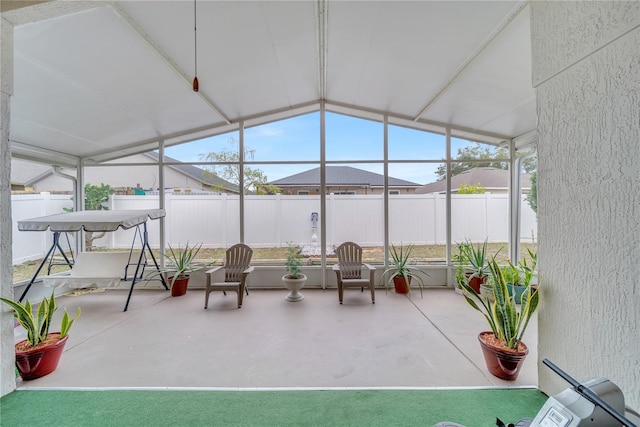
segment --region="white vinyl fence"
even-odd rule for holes
[[[235,195],[176,195],[167,193],[166,197],[165,240],[172,245],[203,242],[203,247],[228,247],[239,241],[239,197]],[[311,213],[320,213],[320,196],[274,196],[245,196],[245,243],[253,247],[282,247],[288,242],[304,245],[320,242],[321,220],[314,230]],[[382,195],[328,195],[326,201],[327,244],[331,246],[350,240],[365,246],[382,246],[384,231],[384,201]],[[389,224],[392,243],[446,244],[446,197],[438,194],[390,195],[389,206]],[[508,242],[508,194],[488,194],[476,195],[452,195],[452,242],[469,239],[473,241]],[[13,265],[27,261],[42,258],[51,245],[51,233],[17,231],[17,221],[40,216],[62,213],[64,207],[73,207],[70,196],[43,194],[35,195],[12,195],[13,235]],[[158,208],[158,195],[139,196],[111,196],[108,209],[114,210]],[[132,229],[113,232],[94,242],[95,247],[130,249],[136,230]],[[522,227],[523,241],[529,241],[538,234],[535,215],[527,203],[522,201]],[[160,220],[147,221],[151,247],[159,248]]]

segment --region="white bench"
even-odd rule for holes
[[[55,287],[66,286],[72,288],[87,288],[91,287],[108,288],[119,286],[121,280],[124,280],[125,274],[125,270],[129,261],[129,252],[82,252],[77,255],[72,269],[66,274],[49,275],[43,277],[43,285],[49,287]]]

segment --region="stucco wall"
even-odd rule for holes
[[[3,218],[0,222],[0,296],[13,299],[12,281],[12,266],[11,262],[12,240],[10,165],[9,135],[10,99],[13,92],[13,27],[3,19],[0,18],[0,56],[1,60],[0,73],[0,218]],[[15,376],[13,367],[15,354],[14,350],[13,321],[12,315],[4,307],[0,307],[0,396],[7,394],[15,388]]]
[[[538,162],[539,277],[542,289],[542,303],[539,314],[539,357],[551,360],[579,381],[600,375],[609,378],[623,390],[629,407],[640,410],[640,123],[640,2],[532,2],[533,83],[536,89],[539,139]],[[567,388],[568,384],[539,362],[539,386],[549,395]]]

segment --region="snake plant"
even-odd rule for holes
[[[479,295],[466,283],[462,283],[464,297],[471,306],[483,314],[496,338],[503,340],[508,348],[517,349],[532,316],[538,307],[539,299],[538,290],[528,285],[523,293],[520,305],[516,304],[514,297],[510,295],[503,272],[494,259],[489,262],[490,281],[494,297],[492,302]]]
[[[0,300],[9,306],[13,312],[15,318],[27,332],[27,340],[32,348],[46,340],[52,320],[53,315],[57,309],[53,291],[51,297],[43,299],[34,313],[31,303],[27,300],[24,304],[5,298],[0,298]],[[60,331],[60,339],[66,337],[76,319],[80,316],[81,312],[79,307],[75,317],[71,319],[66,309],[62,319]]]

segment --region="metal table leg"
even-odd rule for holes
[[[32,285],[35,281],[37,277],[50,256],[53,260],[56,248],[59,250],[65,261],[70,268],[73,268],[73,263],[67,257],[59,243],[59,240],[61,232],[53,232],[53,242],[49,250],[46,255],[43,259],[35,273],[19,299],[19,302],[22,302]]]
[[[127,311],[130,299],[135,285],[139,278],[143,277],[140,271],[141,266],[144,270],[144,259],[145,251],[148,250],[151,257],[158,272],[161,270],[150,247],[148,240],[147,224],[146,221],[143,224],[144,229],[143,234],[143,242],[135,273],[133,277],[131,286],[128,295],[126,303],[123,311]],[[166,283],[163,275],[160,273],[160,278],[165,289],[168,290],[169,288]],[[140,277],[139,276],[139,271],[140,273]]]

